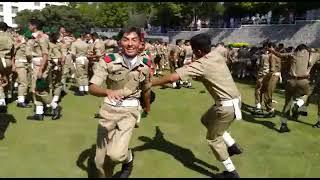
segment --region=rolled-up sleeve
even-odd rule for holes
[[[108,75],[107,66],[106,62],[102,59],[101,59],[97,65],[95,71],[94,69],[94,74],[90,81],[90,83],[97,84],[95,85],[101,86],[106,80]]]
[[[204,74],[204,67],[201,61],[197,60],[188,65],[182,67],[175,70],[176,72],[180,77],[182,81],[185,81],[191,78],[198,78],[203,76]]]

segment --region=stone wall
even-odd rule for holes
[[[311,47],[320,47],[320,21],[304,21],[302,22],[297,22],[296,24],[280,25],[251,25],[241,26],[241,28],[229,29],[231,28],[204,28],[199,31],[183,32],[169,32],[168,34],[170,38],[170,43],[174,43],[178,39],[189,39],[193,36],[200,33],[208,33],[212,38],[212,43],[225,42],[225,43],[238,42],[246,42],[252,45],[257,45],[267,38],[278,43],[283,43],[287,46],[296,46],[301,43],[305,43]]]
[[[225,43],[240,42],[246,42],[252,45],[257,45],[267,38],[278,43],[283,43],[287,46],[296,46],[301,43],[305,43],[311,47],[320,48],[320,21],[296,21],[296,24],[278,25],[244,25],[239,28],[204,28],[199,31],[191,31],[169,32],[166,34],[160,34],[158,33],[153,36],[161,37],[165,39],[169,39],[170,43],[174,44],[177,39],[189,39],[193,36],[200,33],[209,33],[212,37],[212,43],[225,42]],[[117,34],[116,32],[106,32],[100,33],[110,37]],[[145,36],[150,38],[154,35],[152,33]]]

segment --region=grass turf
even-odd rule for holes
[[[0,156],[1,162],[0,177],[86,177],[91,176],[88,167],[88,159],[92,159],[92,147],[95,143],[97,122],[93,117],[102,99],[91,96],[77,97],[70,92],[62,101],[63,111],[62,120],[54,121],[47,117],[43,122],[29,121],[25,117],[32,114],[32,109],[21,109],[16,107],[15,103],[9,104],[9,112],[16,119],[16,123],[10,123],[5,133],[6,138],[0,142]],[[220,172],[224,170],[223,166],[216,160],[207,144],[205,139],[206,131],[200,122],[200,117],[214,102],[205,89],[200,83],[193,82],[193,89],[187,89],[183,88],[179,90],[169,88],[165,89],[155,88],[157,98],[148,117],[141,120],[139,128],[135,129],[130,146],[135,149],[134,169],[131,177],[207,177],[214,173]],[[244,150],[243,154],[231,157],[241,177],[318,177],[320,169],[320,152],[319,129],[314,129],[310,126],[315,122],[317,110],[313,104],[308,109],[309,117],[300,117],[300,122],[291,121],[287,123],[292,132],[280,135],[275,129],[279,129],[279,116],[270,119],[254,118],[247,112],[243,112],[243,120],[234,122],[230,129],[232,135]],[[254,85],[244,83],[237,83],[244,103],[253,106]],[[274,98],[278,103],[274,105],[279,112],[282,108],[284,101],[283,94],[275,93]],[[118,165],[115,172],[122,167]]]

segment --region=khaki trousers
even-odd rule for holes
[[[273,109],[272,100],[272,96],[277,84],[279,80],[279,76],[273,75],[274,74],[269,74],[267,78],[267,84],[266,93],[263,94],[265,106],[266,106],[266,109],[268,112],[272,110]]]
[[[105,103],[101,106],[100,115],[104,118],[99,120],[99,123],[97,131],[97,146],[95,160],[96,166],[98,170],[100,177],[111,177],[113,173],[114,167],[117,163],[125,162],[127,159],[129,153],[128,149],[130,141],[136,122],[138,119],[140,114],[139,107],[115,107]]]
[[[235,119],[235,115],[234,108],[232,107],[226,107],[214,105],[202,116],[201,121],[203,125],[207,128],[207,134],[206,138],[208,143],[216,158],[221,162],[226,160],[229,156],[227,149],[227,147],[224,141],[222,136],[225,131],[227,131],[231,124],[234,120]]]
[[[49,88],[47,88],[47,90],[40,92],[36,91],[36,83],[37,77],[40,67],[35,65],[33,67],[32,79],[32,83],[31,87],[32,91],[34,94],[34,104],[37,106],[43,106],[43,104],[50,104],[52,100],[52,97],[51,97]],[[43,72],[42,77],[49,83],[48,81],[49,71],[50,66],[49,61],[46,70]]]
[[[290,114],[290,110],[293,103],[293,98],[295,98],[299,97],[305,102],[306,102],[308,97],[309,91],[309,80],[307,79],[299,80],[291,79],[287,81],[285,92],[285,102],[284,107],[282,112],[285,117],[288,118],[289,118]]]
[[[18,96],[26,96],[28,92],[28,88],[29,82],[28,80],[29,76],[29,69],[27,61],[26,63],[22,62],[17,62],[17,60],[15,64],[16,68],[17,76],[17,81],[19,85],[18,86]]]

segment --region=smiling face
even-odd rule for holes
[[[141,42],[140,38],[136,32],[132,32],[128,33],[124,33],[122,39],[120,40],[120,44],[122,48],[122,53],[128,57],[132,58],[136,56],[139,52],[139,50],[141,47]]]

